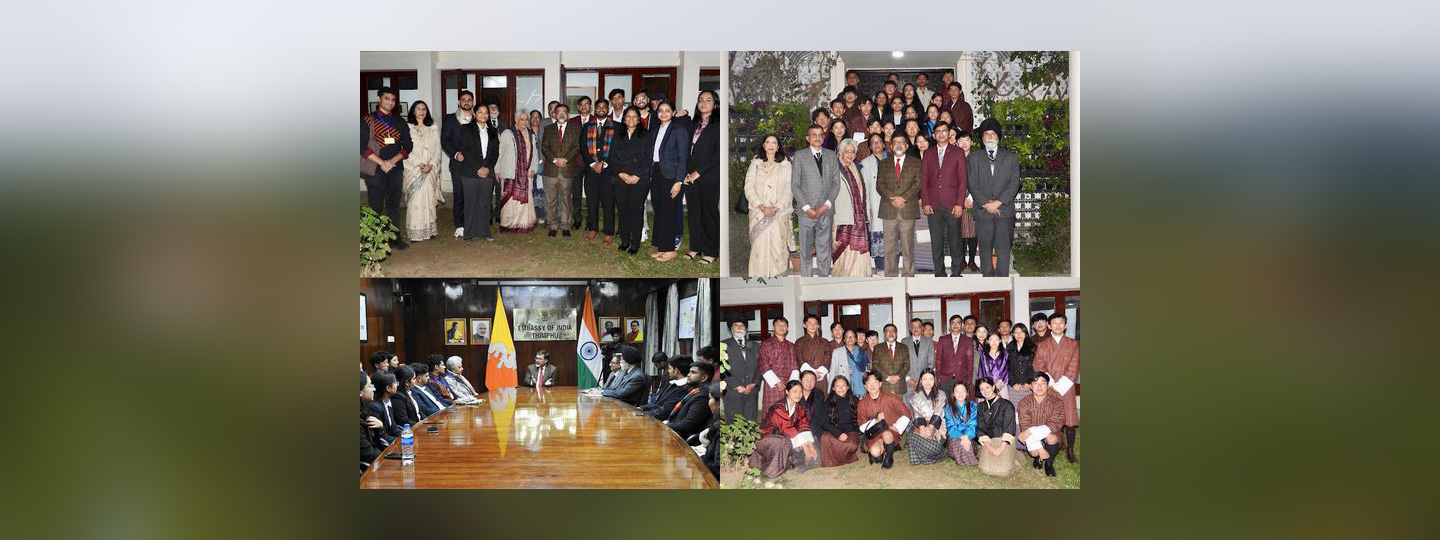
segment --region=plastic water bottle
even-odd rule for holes
[[[402,464],[407,465],[413,464],[414,458],[414,437],[409,424],[406,424],[401,435],[401,446]]]

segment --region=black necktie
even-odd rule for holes
[[[989,159],[992,161],[996,160],[995,159],[995,155],[994,150],[990,150],[988,151]]]
[[[822,165],[821,156],[819,153],[815,153],[814,156],[815,162],[817,166],[817,171],[823,173],[823,169]]]

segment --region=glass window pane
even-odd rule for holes
[[[384,77],[378,76],[367,76],[365,79],[366,89],[372,92],[379,89],[382,86],[384,86]]]
[[[515,110],[532,110],[543,109],[544,103],[542,76],[516,76]]]
[[[997,326],[999,320],[1009,316],[1005,311],[1005,299],[1001,298],[985,298],[980,300],[980,313],[976,315],[977,319],[989,329],[993,332]]]
[[[507,77],[502,75],[503,76],[484,76],[482,79],[483,88],[506,88],[508,85]]]
[[[869,322],[870,328],[879,331],[883,341],[883,329],[884,325],[892,323],[892,305],[888,303],[869,304]]]
[[[937,324],[937,334],[948,332],[948,318],[958,315],[962,317],[971,315],[971,301],[968,299],[948,299],[946,302],[946,312],[945,317],[947,321],[943,324]]]
[[[850,304],[841,306],[841,316],[859,316],[861,313],[861,306],[857,304]]]
[[[719,75],[715,75],[711,76],[702,76],[698,78],[699,86],[699,90],[710,90],[718,93],[720,83],[720,79]]]
[[[1079,340],[1079,320],[1078,313],[1080,296],[1066,296],[1066,303],[1067,327],[1066,336]]]
[[[1048,316],[1054,313],[1055,309],[1055,301],[1054,297],[1047,297],[1031,297],[1030,302],[1030,313],[1031,317],[1037,314],[1043,313]],[[1031,321],[1025,321],[1027,325]]]
[[[670,95],[671,77],[667,74],[643,74],[641,84],[652,101],[657,101],[661,99],[668,99],[674,102],[674,96]]]
[[[418,81],[416,76],[402,76],[398,78],[398,82],[397,86],[401,90],[411,89],[410,90],[418,89]]]

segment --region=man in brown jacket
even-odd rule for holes
[[[544,175],[544,187],[546,198],[546,223],[549,230],[548,236],[553,237],[561,230],[566,237],[571,236],[569,225],[572,221],[572,184],[581,169],[581,160],[579,154],[579,148],[582,129],[577,129],[568,123],[568,106],[560,102],[555,109],[555,123],[546,127],[542,136],[541,151],[545,160]]]
[[[896,277],[899,273],[896,258],[897,246],[903,253],[905,267],[903,273],[904,277],[914,277],[915,222],[919,217],[918,201],[921,183],[922,163],[917,159],[907,159],[908,142],[904,135],[896,133],[891,142],[892,157],[879,162],[876,190],[881,198],[878,212],[883,224],[885,276]]]
[[[871,356],[873,369],[879,372],[882,376],[882,387],[885,391],[900,395],[905,394],[906,390],[904,378],[909,372],[910,362],[909,353],[905,346],[896,341],[898,333],[897,327],[893,324],[887,324],[884,328],[884,341],[876,345]]]

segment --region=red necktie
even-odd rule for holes
[[[895,170],[896,178],[898,179],[900,175],[901,167],[901,161],[897,159],[895,162]]]

